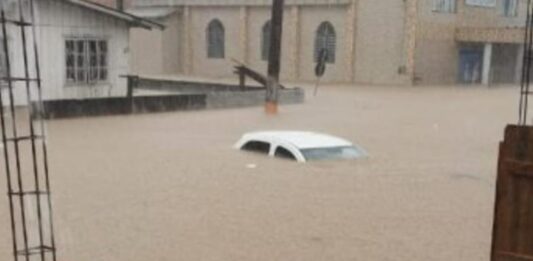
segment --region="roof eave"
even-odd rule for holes
[[[121,19],[127,22],[130,26],[135,27],[141,27],[150,30],[156,28],[160,30],[164,30],[165,26],[156,22],[143,18],[115,9],[102,5],[86,1],[87,0],[67,0],[68,2],[93,10]]]

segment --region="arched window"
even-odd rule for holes
[[[261,57],[264,61],[268,60],[269,56],[270,46],[271,36],[270,38],[271,32],[271,23],[272,22],[268,21],[263,25],[262,31],[261,46]]]
[[[327,54],[326,59],[326,63],[335,63],[336,41],[336,34],[333,26],[328,22],[324,22],[319,25],[316,33],[314,53],[314,61],[317,62],[320,54],[321,50],[325,49]]]
[[[218,19],[214,19],[208,24],[207,31],[207,54],[208,58],[224,58],[225,54],[225,36],[224,27],[222,23]]]

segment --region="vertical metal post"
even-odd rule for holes
[[[9,111],[11,115],[12,132],[13,138],[15,157],[16,174],[18,187],[18,190],[21,194],[24,189],[22,181],[22,172],[21,167],[19,146],[18,139],[18,135],[16,121],[17,123],[14,104],[15,102],[13,91],[13,81],[11,77],[11,64],[9,54],[9,45],[5,44],[4,48],[6,60],[6,68],[8,68],[8,74],[6,77],[8,85],[9,107]],[[28,250],[28,239],[27,224],[26,219],[24,198],[20,196],[19,203],[20,207],[23,239],[24,248]],[[7,31],[6,24],[5,13],[2,9],[2,31],[4,36],[7,36]],[[29,255],[25,254],[26,261],[29,261]],[[8,146],[8,144],[4,142],[4,146]],[[4,132],[7,130],[3,130]]]
[[[529,89],[530,75],[531,64],[532,54],[531,50],[533,41],[532,23],[532,19],[531,0],[528,0],[527,4],[526,23],[525,27],[524,46],[524,53],[522,70],[521,85],[520,91],[519,112],[519,124],[523,125],[527,125],[527,113]]]
[[[41,185],[39,181],[39,173],[37,159],[36,142],[34,138],[35,136],[35,130],[32,117],[31,116],[31,109],[30,110],[30,115],[28,118],[29,129],[31,138],[30,139],[32,155],[32,160],[34,179],[34,185],[37,192],[35,195],[36,197],[36,202],[38,223],[38,227],[39,245],[43,247],[44,243],[42,214],[41,199]],[[23,59],[24,72],[24,76],[27,80],[25,82],[27,101],[28,106],[30,109],[32,104],[31,97],[31,90],[29,66],[28,54],[27,49],[28,49],[26,35],[26,30],[24,26],[21,26],[20,29],[22,45],[21,51]],[[23,10],[23,5],[22,0],[19,0],[19,19],[22,24],[26,22],[24,17]],[[42,249],[40,252],[41,260],[45,261],[45,253]],[[38,78],[35,80],[40,81],[40,79]]]
[[[134,98],[133,96],[134,90],[138,85],[139,80],[139,76],[135,75],[125,75],[120,77],[126,78],[127,82],[127,90],[126,97],[129,103],[128,113],[133,113],[134,111]]]
[[[37,102],[38,106],[35,114],[38,115],[40,133],[43,137],[41,144],[45,182],[45,190],[48,194],[47,195],[48,221],[50,237],[50,245],[52,257],[52,261],[57,261],[56,249],[52,208],[52,202],[50,193],[51,189],[49,175],[48,154],[47,143],[45,137],[45,131],[43,119],[44,117],[44,111],[42,89],[42,83],[40,67],[39,51],[37,43],[37,35],[35,27],[36,16],[35,11],[35,5],[33,0],[29,0],[30,15],[32,23],[34,23],[31,27],[31,31],[33,39],[34,60],[35,66],[35,71],[37,79]]]
[[[244,90],[245,88],[246,81],[246,77],[243,71],[244,70],[238,69],[239,82],[239,86],[241,90]]]
[[[18,261],[17,248],[18,250],[16,235],[17,235],[14,214],[13,192],[10,169],[10,160],[9,153],[7,145],[7,137],[6,132],[7,128],[5,120],[5,116],[2,91],[0,88],[0,119],[2,131],[2,141],[4,145],[3,148],[5,164],[5,168],[7,180],[7,186],[9,202],[11,228],[13,244],[13,250],[14,260]],[[6,71],[6,75],[1,76],[7,78],[11,75],[10,68],[8,53],[8,48],[6,28],[6,22],[5,13],[3,9],[1,11],[2,37],[3,44],[3,50],[1,50],[5,53]],[[12,84],[10,79],[6,79],[8,83],[10,89]]]
[[[283,18],[284,0],[273,0],[271,23],[271,38],[269,54],[268,73],[266,88],[266,97],[265,112],[268,114],[277,114],[278,109],[279,89],[279,79],[281,59],[281,46],[282,40]]]
[[[18,261],[22,255],[25,261],[35,260],[46,261],[51,253],[51,260],[56,261],[55,242],[53,228],[47,151],[43,119],[41,81],[35,24],[34,0],[23,1],[19,0],[14,2],[18,5],[18,18],[6,18],[5,9],[1,9],[1,28],[4,44],[3,48],[5,53],[6,73],[2,78],[7,84],[6,90],[9,102],[4,106],[3,94],[0,89],[0,125],[2,129],[2,138],[8,187],[13,242],[14,260]],[[21,41],[14,50],[21,50],[23,76],[13,77],[13,70],[9,55],[10,51],[7,30],[8,23],[12,27],[20,27],[20,38],[13,38]],[[19,133],[17,123],[20,123],[17,115],[20,111],[15,109],[15,87],[14,82],[20,82],[25,85],[27,100],[29,129],[23,129]],[[22,176],[31,173],[23,173],[22,169],[23,165],[21,159],[26,152],[18,148],[26,142],[30,142],[33,169],[34,186],[25,183]],[[30,227],[28,223],[33,224],[26,214],[27,208],[35,208],[30,204],[26,204],[26,199],[36,200],[37,228]],[[46,207],[48,211],[48,222],[50,237],[48,244],[45,243],[43,211]],[[35,72],[30,71],[30,43],[28,39],[30,32],[33,37],[33,55],[35,63]],[[32,83],[36,84],[38,97],[36,110],[32,111]],[[42,143],[42,162],[38,165],[37,141]],[[29,242],[29,236],[38,231],[39,242]],[[14,164],[15,177],[11,175],[10,164]],[[15,197],[19,204],[19,209],[15,209]],[[25,8],[30,8],[30,17],[28,17]],[[38,124],[41,133],[38,133],[34,124]],[[47,197],[47,203],[42,202],[43,197]],[[20,211],[20,215],[16,215],[15,211]],[[36,118],[40,123],[33,123]],[[13,153],[8,147],[13,146]],[[40,177],[44,174],[44,182]],[[8,124],[6,117],[11,119]],[[22,240],[17,239],[22,234]],[[30,74],[35,73],[35,78]],[[43,171],[39,170],[42,165]],[[22,242],[22,246],[17,245]],[[9,132],[8,128],[12,128]]]

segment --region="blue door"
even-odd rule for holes
[[[483,49],[479,48],[462,48],[459,53],[459,72],[458,79],[460,83],[469,84],[481,83],[482,68],[483,54]]]

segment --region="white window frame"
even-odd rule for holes
[[[65,78],[66,86],[95,85],[108,83],[109,77],[109,42],[107,38],[99,37],[67,37],[65,40]]]
[[[502,0],[502,6],[501,4],[502,10],[502,15],[506,17],[516,17],[518,14],[518,9],[519,1],[517,0]],[[507,3],[508,5],[509,3],[509,9],[508,7]]]
[[[433,0],[433,12],[442,13],[455,13],[456,11],[456,4],[457,0]]]

